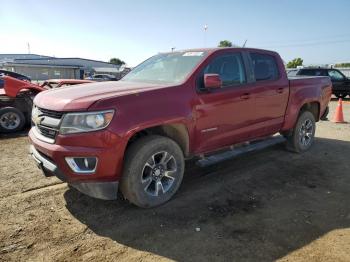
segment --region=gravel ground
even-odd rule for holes
[[[44,178],[28,155],[28,141],[25,134],[0,137],[0,261],[151,261],[155,260],[200,261],[350,261],[350,124],[335,124],[328,121],[318,122],[315,143],[309,152],[299,155],[285,151],[282,144],[260,151],[247,154],[207,168],[199,168],[192,162],[188,162],[184,180],[179,192],[172,201],[156,209],[139,209],[123,201],[101,201],[83,195],[55,178]],[[345,119],[350,122],[350,102],[344,104]],[[330,116],[334,113],[336,101],[332,101]]]

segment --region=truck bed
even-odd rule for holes
[[[290,90],[290,97],[286,111],[285,118],[285,123],[282,130],[288,130],[293,127],[298,116],[298,113],[300,109],[300,105],[315,101],[319,101],[318,116],[315,121],[318,121],[325,111],[330,100],[332,91],[332,84],[329,77],[319,76],[300,76],[294,77],[288,77]]]

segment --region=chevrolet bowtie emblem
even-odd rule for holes
[[[36,115],[36,116],[33,117],[33,123],[34,121],[35,125],[38,125],[42,123],[42,121],[46,118],[44,117],[40,117]]]

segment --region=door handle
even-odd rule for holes
[[[283,93],[284,89],[283,88],[279,88],[275,91],[278,93]]]
[[[246,100],[250,98],[250,94],[248,93],[244,93],[244,94],[240,96],[240,98]]]

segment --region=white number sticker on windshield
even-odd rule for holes
[[[202,56],[203,54],[203,52],[187,52],[182,55],[184,56]]]

